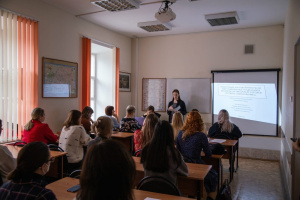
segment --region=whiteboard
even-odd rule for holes
[[[186,106],[187,112],[189,112],[193,109],[198,109],[200,113],[210,113],[211,107],[211,79],[209,78],[183,78],[181,79],[167,79],[166,103],[166,106],[172,100],[173,96],[172,97],[172,92],[174,89],[178,89],[180,93],[180,98],[185,102]]]

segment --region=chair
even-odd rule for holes
[[[146,176],[148,177],[144,177],[138,184],[137,189],[140,190],[148,191],[153,192],[166,194],[178,196],[181,196],[181,194],[178,188],[171,182],[165,178],[164,177],[156,176]]]
[[[74,171],[70,173],[69,177],[79,179],[80,177],[81,170],[74,170]]]
[[[65,155],[63,155],[63,172],[62,172],[64,176],[68,176],[70,174],[68,166],[69,165],[68,163],[67,156]],[[64,150],[57,145],[53,144],[48,144],[48,146],[51,151],[55,151],[64,152]]]
[[[20,146],[21,147],[26,145],[27,143],[23,141],[17,141],[12,145],[15,146]]]
[[[136,157],[140,157],[140,152],[141,154],[142,149],[138,150],[134,153],[135,158]]]

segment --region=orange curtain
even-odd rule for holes
[[[21,131],[23,131],[23,127],[30,119],[31,111],[36,107],[38,107],[38,22],[33,21],[22,17],[18,17],[18,126],[19,124],[18,133],[18,138],[21,139]]]
[[[90,74],[91,56],[91,39],[86,38],[82,38],[82,80],[82,85],[81,89],[82,93],[81,98],[81,111],[85,106],[89,106],[90,104]]]
[[[118,116],[119,114],[119,74],[120,58],[120,49],[118,48],[116,48],[116,87],[115,102],[115,111]]]

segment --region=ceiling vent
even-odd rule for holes
[[[91,0],[91,3],[104,9],[110,11],[114,12],[117,11],[121,11],[135,9],[139,8],[139,6],[140,4],[134,0],[101,0],[99,1]]]
[[[138,27],[139,27],[147,31],[148,32],[166,31],[173,29],[172,28],[172,26],[168,23],[162,23],[158,21],[151,21],[149,22],[142,22],[138,23]]]
[[[228,12],[226,13],[221,13],[211,14],[205,15],[205,19],[208,21],[211,26],[218,26],[227,25],[238,24],[239,19],[237,13],[238,12]]]

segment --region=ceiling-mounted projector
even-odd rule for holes
[[[161,13],[157,12],[155,15],[155,18],[159,21],[163,23],[169,22],[175,19],[176,18],[176,14],[169,8],[166,12]]]
[[[162,5],[165,4],[165,6],[163,7],[161,6],[158,12],[156,13],[155,14],[155,18],[159,21],[163,23],[166,23],[171,21],[175,19],[176,17],[176,15],[169,6],[176,2],[176,0],[167,0],[162,2]]]

